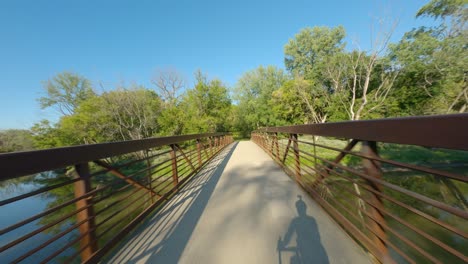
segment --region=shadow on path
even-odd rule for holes
[[[301,196],[298,194],[298,199],[295,204],[297,210],[298,216],[293,219],[290,223],[287,231],[283,239],[279,238],[277,246],[278,258],[279,264],[287,263],[291,264],[326,263],[330,263],[326,252],[322,244],[315,219],[306,213],[307,207]],[[286,252],[292,252],[289,262],[283,262],[282,257],[283,259],[282,253]],[[296,246],[289,246],[294,235],[296,238]]]
[[[166,205],[147,221],[143,223],[140,229],[135,234],[118,252],[108,263],[178,263],[181,256],[213,192],[224,169],[236,147],[238,143],[234,143],[222,151],[182,188]]]

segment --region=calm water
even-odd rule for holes
[[[43,211],[49,202],[54,200],[40,195],[37,195],[6,205],[0,207],[0,229],[3,229],[17,222],[25,219]],[[1,253],[0,254],[0,263],[8,263],[32,249],[45,242],[53,236],[53,234],[44,233],[40,233]],[[20,263],[37,263],[41,260],[52,254],[68,241],[72,234],[68,234],[31,256]],[[37,220],[0,236],[0,247],[20,237],[41,227],[38,220]],[[40,186],[29,183],[23,183],[16,185],[10,185],[0,189],[0,200],[6,199],[29,192],[38,188]],[[71,254],[73,250],[69,250],[62,253],[66,255]],[[57,257],[54,262],[60,262]]]

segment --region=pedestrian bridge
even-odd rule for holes
[[[250,141],[241,141],[227,147],[183,188],[157,213],[148,218],[109,259],[107,263],[350,263],[370,263],[369,257],[360,246],[339,227],[294,181],[290,179],[278,165],[259,147]]]
[[[45,263],[49,262],[86,263],[367,263],[375,262],[390,263],[468,263],[468,205],[467,201],[468,161],[468,114],[405,118],[266,128],[253,132],[250,140],[234,141],[230,133],[199,134],[79,146],[18,153],[0,154],[0,180],[4,183],[13,180],[28,186],[22,193],[15,193],[0,202],[0,258],[2,263]],[[38,197],[47,197],[46,204],[25,212],[22,208]],[[11,219],[17,211],[21,212],[21,219]]]

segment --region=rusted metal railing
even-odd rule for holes
[[[185,183],[221,150],[232,142],[232,135],[224,133],[213,133],[157,138],[52,149],[36,151],[0,154],[0,183],[5,184],[10,180],[27,187],[25,191],[13,195],[0,201],[0,217],[7,220],[20,210],[23,217],[0,227],[0,263],[17,263],[25,261],[31,263],[62,262],[75,262],[96,263],[131,230],[144,218],[172,196]],[[22,206],[32,199],[43,199],[47,205],[37,211],[32,208],[29,214]]]
[[[265,150],[277,163],[320,204],[339,225],[380,262],[417,263],[468,263],[468,202],[468,114],[450,115],[403,118],[264,128],[251,133],[252,140]]]

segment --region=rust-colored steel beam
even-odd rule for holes
[[[114,168],[109,164],[104,161],[99,160],[95,160],[94,163],[106,169],[115,176],[136,187],[147,191],[156,196],[160,197],[161,195],[158,194],[151,189],[144,185],[128,177],[122,173],[118,170]]]
[[[147,216],[158,206],[164,202],[175,192],[182,186],[192,178],[192,176],[196,174],[201,167],[194,171],[193,171],[188,175],[178,182],[179,183],[166,193],[154,203],[150,205],[145,209],[119,232],[114,236],[96,252],[90,258],[82,263],[98,263],[100,259],[120,241],[132,230]],[[218,150],[220,151],[214,153],[214,155],[208,156],[206,161],[202,164],[205,164],[212,160],[216,154],[222,150]],[[173,154],[174,148],[171,152],[171,156]]]
[[[174,144],[185,141],[198,139],[210,136],[222,135],[224,133],[209,133],[207,134],[200,134],[154,138],[108,143],[94,144],[50,149],[24,152],[17,152],[0,154],[0,168],[2,168],[0,176],[0,180],[4,180],[17,177],[61,168],[95,160],[99,160],[105,158],[134,152],[152,148]]]
[[[284,155],[282,159],[282,163],[284,164],[286,160],[287,156],[291,143],[291,137],[289,137],[287,145],[285,149]]]
[[[280,157],[280,153],[278,139],[278,133],[274,133],[274,139],[276,150],[276,157],[279,161]]]
[[[315,145],[323,148],[346,153],[358,157],[370,159],[393,165],[399,167],[406,168],[412,170],[423,172],[456,180],[464,182],[468,182],[468,177],[445,171],[438,170],[436,169],[419,166],[417,165],[404,163],[386,159],[379,157],[372,157],[361,154],[363,153],[349,151],[319,144]],[[307,143],[308,142],[302,142]],[[334,165],[329,165],[332,166]]]
[[[137,159],[118,166],[113,166],[94,158],[99,156],[104,147],[109,147],[108,152],[103,158],[139,151],[145,151],[162,142],[160,139],[140,140],[134,141],[92,145],[19,153],[13,153],[0,155],[0,167],[7,163],[5,170],[1,174],[0,180],[10,179],[13,174],[5,174],[4,172],[15,168],[19,168],[14,177],[22,177],[26,172],[55,169],[57,165],[61,168],[74,165],[73,177],[65,182],[37,190],[4,200],[2,204],[12,203],[19,200],[70,184],[74,186],[75,198],[58,205],[0,230],[0,235],[7,233],[24,225],[67,206],[75,204],[77,208],[72,212],[62,216],[50,223],[27,234],[14,239],[9,243],[1,247],[0,251],[17,246],[24,241],[76,215],[77,220],[70,226],[58,234],[18,257],[15,261],[21,261],[32,256],[37,252],[57,241],[62,237],[74,230],[79,229],[79,236],[59,247],[62,247],[41,261],[46,262],[55,258],[65,250],[79,241],[79,249],[74,255],[80,255],[83,262],[88,263],[96,262],[97,253],[101,254],[114,245],[117,240],[104,241],[102,248],[98,248],[98,237],[96,233],[97,228],[116,215],[125,211],[126,217],[133,216],[137,209],[144,206],[145,215],[162,202],[166,201],[170,194],[174,192],[194,174],[228,143],[233,138],[229,136],[218,137],[222,134],[213,133],[202,136],[198,135],[165,138],[163,142],[178,141],[166,146],[171,146],[171,150],[158,153],[150,157],[147,152],[144,159]],[[129,183],[115,192],[122,193],[126,187],[134,186],[138,187],[99,211],[94,211],[95,204],[115,194],[113,191],[95,200],[95,194],[112,185],[112,183],[98,189],[92,189],[91,180],[95,175],[109,172]],[[169,164],[159,169],[172,166],[173,171],[159,177],[170,177],[164,182],[168,186],[162,186],[165,190],[170,184],[174,184],[170,191],[165,193],[156,200],[148,196],[148,192],[155,194],[151,187],[152,181],[149,177],[147,186],[131,178],[138,174],[151,176],[151,169],[165,163]],[[201,160],[201,140],[209,136],[216,139],[216,146],[210,149],[212,155],[206,155],[206,161]],[[146,160],[148,168],[140,170],[129,175],[124,175],[120,169],[135,163]],[[179,171],[185,169],[178,167],[177,160],[181,157],[185,158],[192,169],[186,177],[179,181],[178,175]],[[105,211],[117,204],[125,206],[112,213],[105,219],[96,224],[96,215]],[[175,146],[177,142],[190,141],[195,139],[198,143],[197,149],[190,151],[184,151],[179,146]],[[170,153],[172,158],[153,165],[149,162],[150,158],[162,155]],[[106,169],[90,174],[89,170],[89,162],[94,162]],[[116,231],[116,235],[120,238],[127,234],[129,229]],[[191,160],[199,153],[199,163],[196,169]],[[129,212],[125,210],[134,206],[135,202],[141,202],[138,207]],[[138,224],[141,218],[132,221],[132,226]],[[131,146],[132,142],[136,144],[147,143],[136,147]],[[25,162],[25,168],[19,166],[19,161]],[[43,161],[47,164],[40,164],[36,167],[38,161]],[[37,158],[37,159],[29,162],[27,158]],[[83,162],[73,163],[81,159],[87,160]],[[126,146],[131,147],[123,149],[114,149]],[[145,192],[136,194],[142,188]],[[177,150],[181,150],[181,154],[177,156]],[[104,235],[101,229],[99,236]],[[205,154],[209,154],[204,146]],[[63,163],[63,167],[58,165]]]
[[[456,180],[461,184],[468,182],[465,176],[419,165],[408,164],[379,157],[377,150],[377,141],[367,139],[375,137],[384,142],[396,143],[402,145],[414,144],[419,145],[424,139],[418,143],[414,139],[413,134],[422,131],[405,131],[412,135],[407,138],[403,135],[398,137],[403,140],[397,140],[393,142],[384,140],[392,137],[393,129],[403,129],[397,125],[389,127],[386,120],[376,120],[381,123],[367,129],[377,128],[382,129],[387,126],[390,132],[376,130],[372,131],[375,135],[367,137],[371,132],[362,132],[365,137],[353,137],[343,127],[334,131],[325,130],[331,126],[320,125],[267,128],[252,133],[252,140],[265,150],[280,166],[318,201],[324,208],[346,231],[350,233],[378,259],[384,263],[391,261],[388,248],[391,248],[408,261],[413,262],[406,251],[399,250],[397,243],[403,243],[423,256],[429,261],[436,263],[444,262],[439,255],[435,254],[426,247],[416,243],[405,233],[386,223],[387,218],[394,220],[418,234],[459,259],[466,262],[468,258],[464,253],[447,244],[433,236],[427,231],[411,222],[394,215],[384,208],[384,200],[405,209],[416,216],[421,217],[439,226],[454,235],[466,238],[467,234],[459,226],[448,222],[444,219],[438,219],[415,208],[413,204],[408,204],[404,201],[400,201],[384,190],[392,190],[419,201],[428,206],[438,208],[463,219],[468,219],[466,211],[466,202],[456,184],[451,180]],[[445,199],[439,200],[424,193],[415,191],[383,178],[383,174],[381,170],[381,162],[400,168],[404,168],[431,174],[440,181],[441,186],[447,187],[450,194],[458,200],[458,204],[448,203]],[[299,127],[318,127],[330,134],[319,134],[323,136],[337,137],[351,140],[344,149],[326,146],[319,144],[298,140],[291,135],[297,134],[318,135],[313,132],[297,129]],[[286,163],[275,158],[274,148],[267,139],[273,138],[278,133],[286,133],[290,135],[288,144],[281,144],[285,150],[284,157],[290,156],[292,162]],[[347,166],[339,163],[347,154],[362,158],[362,167]],[[464,134],[454,133],[455,141],[459,142],[463,141],[462,147],[439,142],[431,145],[451,149],[462,149],[466,142]],[[336,151],[339,155],[332,161],[321,157],[320,152],[315,150],[316,146]],[[462,125],[465,131],[467,126],[466,114],[454,116],[465,122],[452,123],[443,130],[452,131]],[[333,175],[328,182],[316,181],[312,185],[309,178],[318,173],[321,178]],[[349,195],[342,195],[343,189],[360,202],[359,207],[349,202]],[[313,147],[313,155],[305,148],[298,149],[291,141],[296,144],[300,143]],[[428,122],[432,120],[440,121],[438,116],[426,118],[416,118],[417,122]],[[302,160],[299,165],[302,170],[302,178],[298,179],[297,166],[298,154]],[[359,141],[363,142],[360,152],[351,151]],[[357,124],[353,133],[359,129],[361,122],[344,122]],[[389,240],[389,236],[396,237],[398,242],[394,244]],[[331,194],[322,198],[323,190]],[[361,219],[365,219],[365,223],[357,224]],[[414,118],[404,119],[403,124]],[[308,162],[315,163],[314,167],[309,166]],[[293,149],[294,153],[288,153],[289,148]],[[344,188],[337,189],[337,184]],[[454,120],[452,115],[447,118]],[[436,141],[441,137],[435,137]]]
[[[197,141],[197,151],[198,165],[201,166],[202,164],[201,148],[201,140],[199,139],[195,140]]]
[[[85,260],[89,259],[98,249],[96,234],[94,230],[96,226],[95,221],[95,216],[94,209],[92,205],[92,197],[87,198],[76,201],[76,207],[78,211],[82,208],[87,208],[76,213],[78,222],[84,222],[79,226],[79,230],[81,234],[86,234],[80,241],[81,247],[85,247],[81,254],[82,259]],[[75,198],[79,198],[86,195],[92,191],[91,183],[89,175],[89,167],[88,163],[83,163],[75,166],[74,177],[81,179],[74,183]]]
[[[368,224],[376,235],[372,235],[374,243],[380,250],[384,256],[388,255],[388,251],[387,247],[385,243],[381,238],[386,237],[385,230],[383,227],[385,224],[385,219],[382,210],[384,206],[383,202],[381,197],[370,192],[368,200],[376,206],[374,207],[371,206],[367,207],[369,213],[375,221],[371,220],[368,221]],[[380,168],[380,164],[378,161],[366,159],[363,159],[362,163],[365,171],[368,176],[378,179],[382,179],[382,173]],[[377,150],[377,146],[376,142],[362,141],[362,147],[361,152],[365,155],[378,157]],[[373,181],[367,181],[367,183],[370,187],[378,192],[382,193],[382,186]]]
[[[423,146],[464,150],[468,150],[468,140],[466,140],[468,133],[468,113],[463,114],[394,118],[356,121],[352,121],[329,123],[264,128],[257,130],[260,132],[271,132],[303,134],[361,140]]]
[[[354,139],[350,141],[343,150],[337,156],[334,161],[334,163],[340,163],[343,158],[354,148],[359,141],[359,140]],[[333,170],[334,166],[332,164],[328,164],[330,165],[327,165],[327,170],[326,168],[325,174],[329,174],[330,171]],[[314,146],[315,148],[315,145]]]
[[[456,250],[438,239],[430,234],[426,233],[419,228],[413,225],[399,217],[391,213],[386,210],[380,208],[379,210],[385,214],[411,230],[415,232],[436,244],[443,249],[455,256],[459,258],[465,262],[468,262],[468,258],[461,253]],[[340,190],[344,190],[351,195],[355,196],[363,200],[367,204],[373,207],[377,206],[369,202],[364,196],[356,194],[353,190],[349,189],[346,185],[340,182],[336,182],[343,188]],[[344,199],[350,199],[340,194],[343,193],[338,191],[334,192],[340,195]],[[358,210],[368,215],[368,212],[358,208]],[[352,207],[348,202],[348,207]],[[386,240],[385,243],[388,244],[388,240]]]
[[[195,168],[191,161],[187,156],[180,146],[177,144],[175,144],[175,146],[179,151],[182,155],[184,159],[185,159],[192,169],[193,170],[195,170]]]
[[[209,145],[210,155],[212,156],[214,152],[213,151],[213,137],[209,137],[208,139],[209,141]]]
[[[172,171],[173,185],[176,186],[177,186],[179,182],[177,160],[177,156],[176,154],[177,148],[175,145],[171,145],[172,150],[171,154],[172,164]]]
[[[301,175],[301,166],[299,148],[298,139],[298,135],[296,134],[291,134],[290,136],[292,141],[293,141],[294,159],[295,161],[295,171],[296,181],[301,181],[302,176]]]

